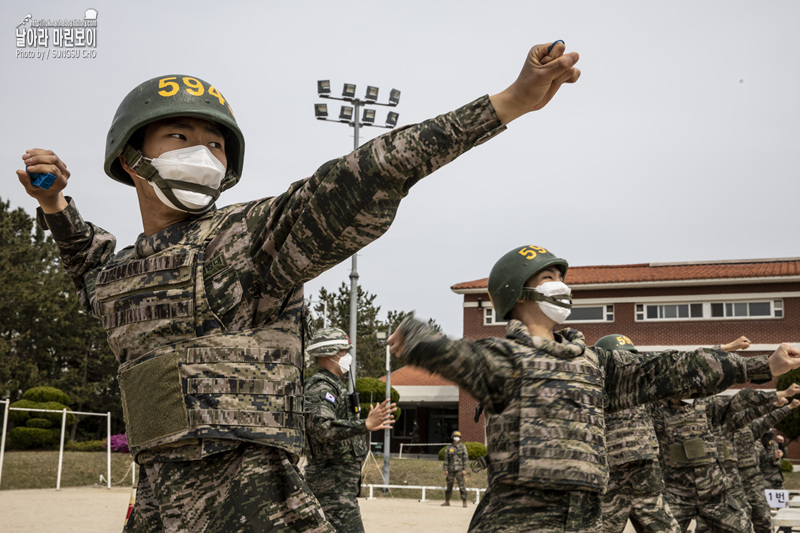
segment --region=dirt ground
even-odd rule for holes
[[[27,490],[0,490],[0,529],[5,533],[53,532],[66,533],[83,533],[90,531],[101,533],[121,532],[130,497],[130,488],[111,488],[90,487],[78,488]],[[412,499],[383,499],[369,500],[359,498],[366,533],[391,531],[395,533],[435,532],[440,533],[465,533],[476,506],[472,501],[466,510],[459,505],[442,508],[439,501],[420,502]],[[635,532],[629,524],[625,532]]]

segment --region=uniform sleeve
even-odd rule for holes
[[[487,95],[454,111],[418,124],[394,130],[367,143],[348,155],[325,164],[310,178],[294,183],[289,190],[272,201],[257,204],[247,216],[248,230],[253,237],[251,253],[257,268],[262,271],[270,290],[279,293],[311,279],[347,258],[385,233],[393,220],[400,201],[417,181],[484,141],[505,129],[496,115]]]
[[[772,404],[777,400],[777,396],[775,392],[770,392],[751,389],[742,389],[736,395],[737,397],[742,396],[747,402],[748,406],[741,411],[734,414],[730,420],[726,421],[726,426],[734,431],[750,423],[771,411],[775,408]]]
[[[791,412],[791,406],[787,405],[782,407],[774,409],[764,416],[751,422],[749,426],[755,439],[757,440],[771,428],[788,416]]]
[[[320,380],[313,384],[306,390],[304,396],[306,415],[306,430],[309,438],[321,443],[328,443],[346,440],[350,438],[368,433],[365,420],[355,420],[337,419],[336,414],[336,407],[334,403],[325,398],[327,394],[339,401],[336,397],[336,391],[324,381]]]
[[[490,338],[479,341],[461,340],[452,340],[420,321],[412,318],[405,321],[398,328],[404,337],[404,349],[401,355],[409,364],[421,367],[436,373],[456,383],[471,395],[480,403],[496,412],[501,411],[513,391],[508,388],[513,381],[508,379],[513,373],[513,358],[501,339]]]
[[[75,284],[80,304],[92,315],[99,316],[95,298],[96,278],[100,271],[114,256],[116,241],[114,236],[100,228],[84,221],[77,209],[73,200],[68,197],[68,207],[59,213],[47,214],[37,207],[37,221],[43,229],[49,229],[59,250],[64,268]]]
[[[726,390],[731,384],[749,382],[749,376],[760,375],[769,371],[768,356],[757,356],[745,358],[719,350],[701,348],[691,352],[681,352],[673,351],[644,354],[640,361],[633,363],[624,360],[614,351],[597,350],[605,362],[606,380],[605,387],[610,400],[609,411],[614,411],[655,400],[670,398],[692,398],[708,396]]]

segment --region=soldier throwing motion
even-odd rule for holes
[[[566,319],[571,309],[571,290],[563,283],[568,263],[540,246],[524,246],[513,249],[498,260],[489,275],[489,294],[499,320],[508,321],[505,338],[488,338],[475,341],[449,339],[415,318],[404,321],[388,339],[392,351],[409,362],[456,382],[486,408],[489,487],[470,524],[470,532],[602,532],[601,496],[608,482],[604,428],[604,407],[607,397],[609,412],[664,398],[702,396],[725,390],[731,383],[748,381],[757,375],[779,375],[800,365],[800,351],[784,343],[768,359],[763,355],[746,359],[714,349],[644,354],[643,361],[631,362],[614,351],[588,349],[580,332],[567,328],[556,331],[555,327]]]
[[[449,506],[455,479],[458,483],[463,507],[467,507],[467,493],[465,485],[465,480],[466,468],[468,461],[468,453],[465,445],[461,442],[461,431],[454,431],[451,436],[452,444],[445,448],[443,469],[446,475],[446,484],[445,501],[441,506]]]
[[[81,218],[75,202],[63,195],[70,174],[65,163],[51,150],[30,149],[22,157],[26,170],[17,170],[18,181],[39,204],[38,222],[50,229],[85,310],[101,320],[119,364],[119,378],[129,444],[141,469],[136,502],[125,531],[332,531],[319,506],[295,467],[303,447],[302,376],[304,362],[301,329],[304,283],[351,256],[387,231],[401,200],[417,181],[502,131],[511,120],[546,106],[563,84],[575,82],[581,73],[573,67],[579,58],[560,42],[532,47],[516,80],[499,94],[481,97],[455,111],[382,135],[341,158],[325,163],[311,177],[297,181],[281,194],[215,209],[219,193],[236,185],[242,176],[245,142],[228,101],[217,87],[196,77],[172,73],[142,82],[122,100],[107,135],[104,170],[113,179],[136,189],[144,230],[134,244],[115,253],[115,237]],[[27,172],[54,174],[55,180],[47,190],[34,186]],[[269,180],[268,168],[254,166],[261,180]]]
[[[364,531],[357,498],[360,493],[362,462],[367,453],[366,434],[370,431],[392,428],[395,405],[388,400],[372,406],[366,419],[360,419],[357,413],[356,396],[348,396],[343,376],[349,373],[352,357],[347,351],[352,347],[345,331],[335,328],[325,328],[313,337],[306,352],[316,359],[319,370],[305,382],[306,432],[309,453],[305,476],[309,487],[320,503],[327,519],[338,532],[359,533]]]

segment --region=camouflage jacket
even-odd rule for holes
[[[759,395],[748,391],[731,396],[702,398],[693,403],[683,402],[677,405],[669,402],[659,402],[653,410],[652,417],[660,445],[665,486],[664,491],[680,498],[692,498],[695,493],[707,500],[729,488],[730,481],[721,465],[724,457],[720,457],[719,437],[714,428],[732,428],[741,419],[738,414],[764,403]],[[730,434],[731,430],[727,429],[724,433]]]
[[[506,338],[489,338],[478,340],[451,340],[419,321],[411,318],[398,328],[404,336],[404,350],[401,355],[410,363],[438,373],[462,387],[484,406],[487,419],[489,482],[529,486],[541,489],[603,491],[604,487],[588,483],[575,476],[565,481],[563,473],[577,464],[566,460],[554,466],[550,480],[533,482],[520,475],[520,464],[524,455],[546,455],[557,441],[558,428],[552,428],[553,439],[543,443],[527,442],[521,434],[522,416],[521,405],[525,369],[543,353],[557,353],[562,357],[569,357],[566,347],[572,356],[588,354],[582,334],[574,330],[566,329],[556,333],[556,341],[531,336],[526,326],[517,320],[511,320],[506,327]],[[613,411],[664,398],[700,396],[724,390],[734,382],[745,382],[749,376],[768,372],[767,357],[744,358],[716,350],[699,349],[693,352],[668,352],[649,355],[640,362],[622,361],[618,352],[597,349],[595,356],[602,371],[601,384],[608,398],[609,410]],[[554,408],[551,415],[563,417],[565,426],[582,415],[574,407],[563,409]],[[585,421],[588,425],[603,427],[604,423],[602,415]],[[599,449],[603,467],[606,463],[604,444]],[[574,388],[577,395],[581,387],[580,383],[563,384]]]
[[[763,408],[769,412],[759,418],[737,430],[734,435],[739,470],[741,475],[745,469],[756,468],[759,466],[759,459],[756,451],[755,442],[766,432],[772,427],[790,414],[791,410],[789,405],[778,408],[776,408],[770,404]]]
[[[326,163],[309,178],[295,182],[280,196],[229,206],[202,251],[198,267],[204,270],[205,305],[213,319],[203,321],[190,335],[204,336],[224,332],[248,332],[273,325],[285,310],[302,311],[302,284],[337,264],[382,235],[390,226],[400,201],[421,178],[505,129],[495,114],[487,95],[461,108],[416,125],[396,129],[363,145],[351,154]],[[76,285],[80,303],[97,318],[104,314],[96,294],[98,276],[112,260],[120,270],[128,257],[138,261],[166,252],[196,227],[198,220],[214,214],[192,216],[151,236],[140,235],[135,245],[124,249],[115,256],[115,237],[100,228],[84,221],[70,198],[68,207],[60,213],[46,215],[39,210],[37,218],[42,226],[50,229],[61,253],[63,264]],[[195,459],[237,446],[239,437],[223,438],[152,443],[152,456],[136,459],[158,461]],[[303,440],[278,433],[260,442],[287,450],[296,460]],[[121,364],[127,363],[136,341],[119,343],[116,355]],[[297,369],[287,387],[295,390],[300,384],[301,369]],[[161,318],[173,309],[155,302],[153,306]],[[294,329],[282,333],[276,326],[275,335],[298,340]],[[184,416],[179,405],[175,406],[176,419]],[[260,400],[256,399],[253,407],[258,414]],[[288,322],[296,323],[294,315]]]
[[[349,400],[345,383],[331,372],[326,369],[321,369],[305,382],[306,435],[309,454],[308,458],[309,464],[318,464],[332,460],[337,462],[354,461],[361,462],[367,453],[366,436],[368,432],[365,420],[358,418]]]
[[[444,457],[443,470],[449,472],[460,472],[466,469],[468,462],[468,454],[466,446],[462,443],[456,444],[451,444],[445,448]]]

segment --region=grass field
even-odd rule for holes
[[[55,488],[57,479],[58,451],[12,451],[5,453],[0,490]],[[61,487],[78,487],[99,484],[99,475],[106,477],[106,452],[65,452],[63,461]],[[392,458],[390,464],[390,484],[403,485],[445,486],[445,479],[441,461],[414,459],[402,459]],[[130,468],[132,460],[129,454],[112,453],[112,484],[117,485],[130,486],[131,480]],[[383,456],[376,456],[377,467],[370,460],[364,479],[364,484],[382,484],[383,462]],[[475,474],[468,470],[466,477],[466,486],[476,488],[487,488],[486,471]],[[397,497],[419,497],[420,490],[408,491],[392,489],[392,494]],[[443,498],[443,491],[434,491],[429,494],[430,499]],[[380,496],[380,491],[376,491],[376,496]]]

